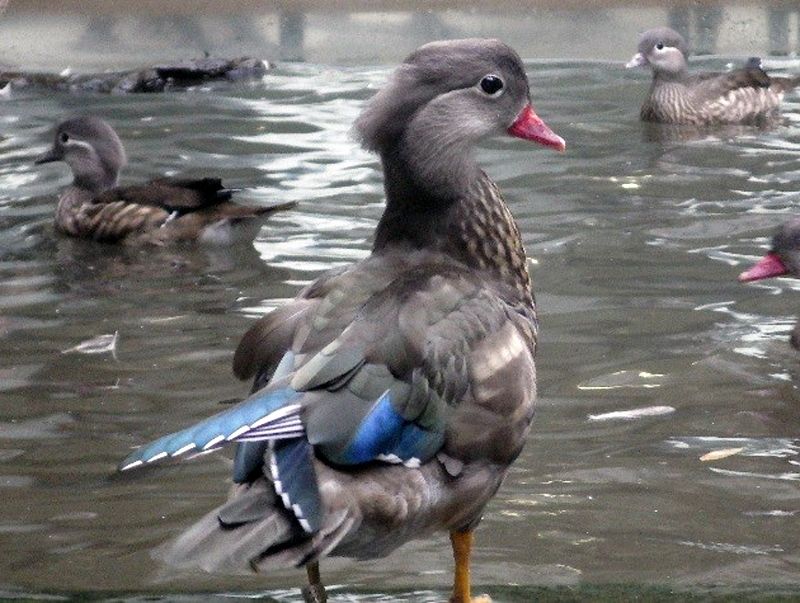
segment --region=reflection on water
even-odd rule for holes
[[[180,600],[162,593],[182,592],[187,600],[209,600],[209,593],[252,593],[274,601],[300,601],[301,574],[293,569],[261,577],[175,576],[152,561],[148,553],[224,498],[229,462],[222,453],[133,476],[114,476],[115,465],[133,447],[211,413],[248,390],[229,373],[232,350],[254,316],[278,306],[323,270],[365,256],[381,207],[381,181],[376,158],[356,148],[348,131],[361,105],[389,71],[383,68],[336,68],[308,65],[282,66],[257,84],[152,97],[114,97],[23,94],[4,101],[0,145],[0,392],[1,586],[12,591],[70,593],[91,591],[136,593],[114,600]],[[545,587],[621,583],[695,589],[714,583],[730,590],[749,582],[770,593],[768,584],[798,585],[798,489],[798,357],[785,341],[797,310],[797,283],[786,280],[742,286],[735,276],[767,247],[773,226],[797,210],[800,136],[796,96],[789,100],[787,122],[774,130],[676,140],[653,139],[635,117],[647,83],[612,64],[571,61],[528,63],[537,112],[568,141],[568,153],[558,157],[516,140],[495,140],[480,151],[480,161],[499,184],[519,221],[529,253],[542,322],[539,358],[540,408],[532,438],[479,528],[473,581],[502,601],[528,601]],[[262,230],[254,246],[232,250],[186,248],[138,251],[57,238],[52,231],[53,193],[70,179],[64,166],[32,166],[56,120],[77,110],[97,113],[116,127],[130,155],[125,182],[165,173],[217,174],[247,201],[299,200],[299,209],[276,216]],[[362,563],[334,560],[324,566],[333,601],[441,601],[450,579],[451,559],[446,535],[410,544],[390,558]],[[62,353],[90,341],[107,353]],[[116,334],[113,355],[96,337]]]

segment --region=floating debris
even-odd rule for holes
[[[632,420],[647,417],[665,415],[676,411],[675,407],[668,406],[652,406],[643,408],[615,411],[605,413],[588,415],[588,420],[593,421],[622,420]]]
[[[118,338],[118,330],[111,334],[100,335],[84,341],[73,347],[62,351],[63,354],[72,353],[92,354],[111,353],[114,359],[117,360],[116,349]]]
[[[182,60],[155,64],[135,71],[93,74],[75,74],[68,68],[57,74],[49,73],[34,73],[0,68],[0,86],[19,88],[36,87],[52,90],[74,92],[122,93],[147,93],[186,88],[216,81],[226,82],[261,79],[271,67],[267,61],[246,57],[231,59],[205,57],[198,59]]]
[[[701,436],[687,436],[668,438],[665,443],[673,448],[680,450],[690,450],[705,454],[720,450],[727,450],[737,448],[741,449],[739,455],[750,457],[762,457],[785,458],[792,462],[792,457],[797,457],[800,453],[800,444],[795,438],[768,438]]]
[[[736,448],[730,448],[715,450],[707,453],[701,456],[700,459],[702,461],[713,461],[722,459],[739,454],[746,449],[743,447],[738,447]]]
[[[720,553],[754,555],[768,555],[772,553],[781,553],[785,552],[783,547],[776,545],[772,546],[768,545],[744,545],[736,543],[714,542],[677,541],[679,545],[699,548]]]
[[[581,390],[605,390],[629,388],[637,388],[648,389],[660,387],[666,375],[659,373],[651,373],[647,371],[643,371],[621,370],[607,375],[603,375],[580,384],[576,387]]]

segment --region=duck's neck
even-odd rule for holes
[[[654,71],[653,76],[653,84],[654,86],[659,83],[681,83],[686,81],[689,78],[687,69],[685,67],[678,71],[671,71],[664,69]]]
[[[70,163],[73,173],[73,187],[77,188],[92,196],[114,187],[118,184],[120,172],[119,168],[102,161],[98,160],[97,161],[85,162],[79,164],[75,162]]]
[[[376,231],[373,252],[381,253],[397,248],[425,249],[445,254],[466,265],[488,273],[495,279],[513,288],[525,302],[532,302],[530,277],[524,248],[516,223],[494,184],[484,172],[469,160],[458,166],[458,180],[446,186],[444,178],[432,187],[421,184],[407,164],[395,153],[383,153],[382,160],[384,170],[387,205]]]

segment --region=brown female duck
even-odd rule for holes
[[[328,555],[370,558],[386,555],[405,542],[442,530],[450,532],[456,564],[452,602],[470,602],[469,559],[474,528],[521,450],[531,427],[536,391],[535,364],[537,322],[527,261],[516,223],[493,181],[475,164],[471,151],[480,141],[503,133],[563,150],[565,144],[532,112],[528,82],[519,55],[497,40],[472,39],[429,43],[411,54],[370,102],[355,124],[363,146],[380,154],[385,176],[386,209],[378,225],[371,256],[351,266],[327,272],[305,288],[293,302],[265,316],[246,333],[234,356],[234,372],[241,378],[255,378],[252,395],[236,407],[134,451],[120,466],[125,470],[193,451],[209,450],[226,442],[238,442],[232,477],[239,485],[229,500],[183,534],[163,555],[170,564],[216,570],[249,567],[260,570],[288,565],[306,566],[311,584],[306,590],[306,601],[324,601],[317,562]]]
[[[627,64],[627,68],[650,67],[654,76],[651,88],[639,114],[643,121],[672,124],[708,125],[721,124],[768,125],[779,117],[781,104],[785,92],[795,87],[800,81],[800,77],[772,77],[762,70],[758,58],[750,59],[744,68],[725,73],[703,73],[689,76],[687,67],[688,47],[681,35],[669,28],[655,28],[642,33],[637,52]]]
[[[119,137],[108,123],[95,116],[81,116],[64,121],[57,126],[52,147],[34,160],[36,164],[63,161],[70,166],[74,177],[73,183],[59,195],[55,218],[56,230],[68,235],[103,242],[148,243],[161,244],[192,241],[216,244],[229,244],[252,241],[267,218],[276,211],[294,206],[288,203],[266,207],[246,207],[231,202],[232,191],[224,189],[219,178],[186,179],[176,178],[158,178],[141,185],[118,187],[119,175],[126,162],[125,152]]]

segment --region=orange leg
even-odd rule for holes
[[[455,531],[450,533],[450,536],[455,563],[453,595],[449,603],[491,603],[491,599],[485,595],[475,599],[471,599],[470,568],[470,559],[473,540],[473,530]]]
[[[324,587],[321,581],[319,566],[319,562],[313,562],[306,565],[307,573],[309,584],[301,590],[305,603],[325,603],[327,600],[327,595]]]

